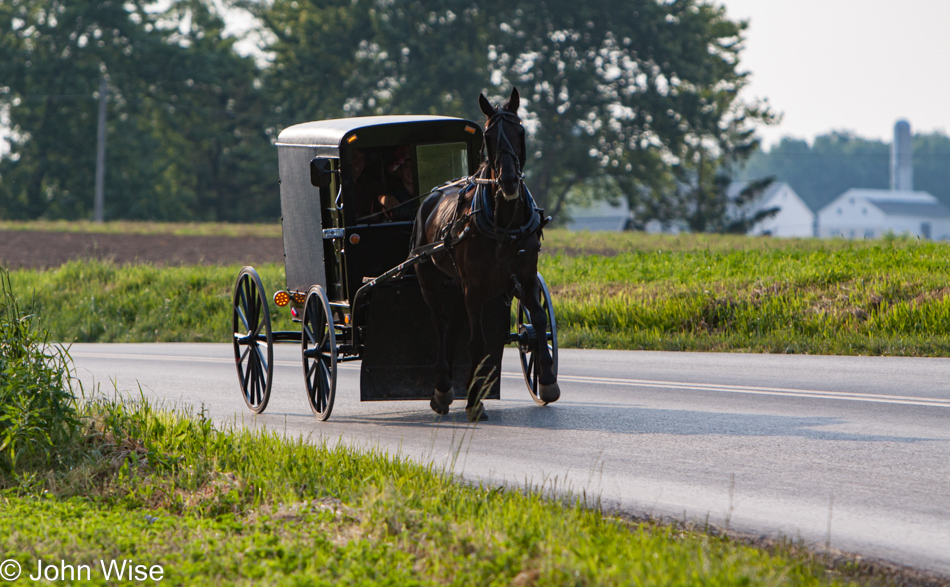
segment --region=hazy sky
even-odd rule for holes
[[[950,0],[719,0],[731,18],[750,20],[742,65],[752,74],[746,97],[767,98],[774,109],[785,114],[780,124],[761,131],[767,145],[786,135],[810,139],[831,130],[850,130],[862,136],[891,141],[894,122],[901,117],[910,121],[913,132],[950,131]]]

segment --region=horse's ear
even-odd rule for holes
[[[495,113],[495,109],[484,95],[483,93],[480,93],[479,98],[479,105],[482,111],[487,117],[491,117]]]
[[[517,115],[520,103],[520,97],[517,88],[513,87],[511,95],[508,101],[504,107],[507,111]]]

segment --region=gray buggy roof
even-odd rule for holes
[[[389,116],[371,116],[334,119],[302,123],[291,126],[283,130],[278,137],[277,146],[292,146],[338,148],[347,136],[354,132],[364,128],[439,121],[469,122],[459,118],[430,115],[391,115]]]

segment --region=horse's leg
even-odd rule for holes
[[[538,396],[544,403],[549,403],[559,400],[560,392],[553,366],[553,358],[547,344],[546,336],[547,328],[547,315],[540,302],[540,285],[536,274],[530,274],[522,279],[523,295],[521,301],[530,316],[531,323],[538,337],[535,359],[538,363],[540,370],[538,381]]]
[[[482,324],[482,310],[486,300],[480,295],[473,293],[472,288],[466,288],[465,295],[465,304],[469,319],[470,333],[469,353],[470,357],[470,370],[467,382],[467,398],[466,411],[469,421],[487,420],[487,416],[481,398],[486,389],[490,389],[493,377],[497,377],[501,374],[490,372],[490,368],[482,364],[487,357],[486,346]]]
[[[443,298],[442,273],[430,260],[415,266],[423,298],[431,310],[436,337],[436,355],[435,368],[437,377],[434,392],[430,402],[430,407],[437,413],[443,415],[448,414],[450,406],[454,399],[454,393],[452,382],[451,366],[447,352],[447,320]]]

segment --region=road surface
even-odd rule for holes
[[[224,344],[74,344],[70,350],[85,390],[143,394],[168,406],[202,406],[217,421],[259,426],[382,450],[451,467],[467,478],[540,487],[547,491],[571,491],[623,511],[711,523],[739,531],[787,537],[950,575],[950,359],[560,350],[561,400],[552,406],[538,407],[527,394],[515,354],[505,355],[501,401],[487,403],[490,419],[473,428],[465,422],[463,401],[457,400],[448,416],[438,419],[424,402],[358,402],[359,363],[341,364],[335,408],[329,422],[317,423],[306,402],[298,346],[278,345],[275,349],[275,384],[267,411],[256,417],[243,405],[230,345]]]

